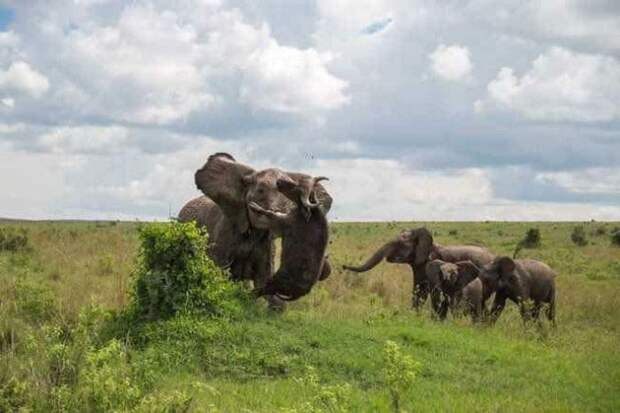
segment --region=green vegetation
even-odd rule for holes
[[[516,245],[515,250],[513,254],[513,258],[518,258],[518,255],[523,248],[536,248],[540,246],[541,240],[540,230],[537,228],[531,228],[527,230],[527,231],[523,239],[519,241]],[[503,232],[498,232],[498,235],[503,235]]]
[[[585,230],[583,226],[579,225],[580,226],[575,226],[571,234],[571,239],[576,245],[580,246],[584,246],[588,244],[588,243]]]
[[[329,252],[334,272],[306,297],[290,305],[283,314],[271,312],[263,301],[252,305],[241,286],[225,282],[220,271],[200,253],[204,238],[195,228],[167,224],[147,225],[132,223],[49,223],[9,223],[0,225],[2,231],[27,234],[29,248],[0,251],[0,411],[134,411],[138,412],[229,411],[333,412],[344,411],[442,411],[617,411],[620,405],[620,323],[620,249],[608,240],[616,225],[598,222],[581,224],[588,235],[594,233],[586,246],[577,248],[570,239],[575,223],[536,223],[543,241],[538,248],[523,250],[519,256],[544,260],[558,272],[558,325],[555,330],[547,325],[523,327],[516,306],[510,304],[495,327],[473,326],[467,319],[449,319],[442,324],[431,319],[428,309],[417,314],[409,309],[412,280],[409,267],[383,263],[364,276],[342,271],[342,264],[362,262],[377,246],[401,230],[421,225],[417,223],[351,223],[333,225]],[[426,223],[440,244],[467,243],[485,245],[502,255],[509,255],[532,223]]]

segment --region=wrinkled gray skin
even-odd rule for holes
[[[273,215],[260,213],[254,208],[249,208],[250,203],[275,214],[289,214],[308,202],[310,195],[324,215],[330,210],[332,199],[321,185],[317,182],[312,194],[306,194],[297,202],[290,199],[278,189],[277,183],[280,178],[294,182],[308,175],[286,172],[273,168],[257,171],[236,161],[231,155],[224,153],[216,153],[208,158],[204,166],[195,173],[195,181],[197,188],[205,194],[188,202],[181,210],[178,217],[180,222],[196,221],[199,226],[206,226],[209,233],[209,255],[220,267],[229,268],[233,280],[252,280],[255,288],[263,288],[273,276],[274,238],[280,236],[287,230],[287,225]],[[275,295],[267,298],[273,306],[281,306],[282,302]],[[314,250],[312,246],[304,245],[305,250]]]
[[[331,268],[325,257],[325,252],[328,242],[328,225],[324,213],[314,195],[314,188],[320,180],[327,179],[322,177],[314,178],[307,176],[297,176],[295,181],[285,178],[278,179],[277,185],[281,192],[297,204],[297,208],[286,214],[266,210],[255,203],[250,203],[250,208],[255,211],[281,223],[282,231],[282,255],[279,269],[264,287],[260,287],[255,290],[256,296],[275,295],[287,301],[295,300],[309,293],[313,286],[320,280],[327,278],[331,272]],[[309,202],[305,204],[300,200],[307,198]]]
[[[493,259],[493,254],[484,248],[473,246],[452,246],[446,247],[434,245],[432,235],[428,229],[423,227],[412,230],[404,231],[396,238],[389,241],[380,248],[361,266],[351,266],[345,265],[344,268],[356,272],[364,272],[373,268],[385,258],[388,263],[405,263],[411,266],[414,278],[414,285],[412,305],[417,309],[427,300],[430,290],[430,286],[426,271],[426,265],[430,259],[438,259],[448,262],[453,262],[470,260],[475,263],[485,263]]]
[[[491,322],[495,322],[503,311],[507,298],[519,305],[521,314],[524,321],[532,319],[538,320],[542,306],[547,303],[546,314],[551,323],[555,323],[555,272],[547,265],[540,261],[529,259],[514,260],[505,256],[497,258],[492,262],[482,267],[478,279],[467,285],[463,291],[464,298],[470,307],[474,321],[479,320],[484,314],[485,302],[494,291],[495,296],[490,315]]]
[[[426,272],[429,282],[432,307],[435,313],[441,320],[445,319],[449,308],[454,313],[462,298],[462,292],[465,286],[478,277],[480,271],[472,261],[458,261],[454,263],[436,259],[426,263]]]

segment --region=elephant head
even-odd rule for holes
[[[518,277],[515,273],[516,268],[516,264],[514,260],[506,255],[495,259],[490,263],[482,267],[481,270],[480,277],[485,286],[491,291],[508,288],[514,289],[518,283]]]
[[[393,263],[408,263],[415,266],[425,265],[429,258],[433,243],[433,239],[429,230],[423,227],[419,228],[401,232],[399,236],[394,239],[389,241],[379,248],[365,263],[360,266],[344,266],[344,268],[357,272],[364,272],[373,268],[384,259],[388,262]]]
[[[253,228],[277,231],[281,231],[280,221],[274,219],[275,215],[261,214],[248,206],[254,203],[267,211],[271,211],[277,214],[287,214],[297,207],[296,203],[279,190],[278,181],[294,181],[303,174],[289,173],[273,168],[257,171],[250,167],[238,162],[230,155],[226,153],[217,153],[210,156],[204,166],[195,173],[195,181],[197,188],[214,201],[230,221],[237,232],[244,233]],[[331,206],[332,199],[319,183],[311,195],[301,201],[310,204],[317,203],[327,213]]]
[[[448,295],[454,295],[461,291],[466,285],[480,275],[480,270],[472,261],[461,261],[454,263],[446,262],[439,260],[433,260],[426,264],[426,273],[432,285]]]

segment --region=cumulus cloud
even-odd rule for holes
[[[329,187],[335,201],[330,219],[611,219],[620,217],[617,171],[620,146],[618,123],[618,6],[608,2],[513,1],[417,2],[414,7],[409,0],[371,0],[362,7],[355,0],[320,0],[316,2],[255,2],[248,0],[115,1],[99,0],[56,0],[52,9],[45,2],[9,1],[15,17],[0,34],[0,72],[13,80],[0,88],[0,187],[4,188],[0,216],[72,218],[165,218],[198,193],[191,177],[210,152],[227,151],[255,168],[274,167],[330,176]],[[20,61],[48,81],[46,90],[19,68]],[[446,82],[428,82],[429,75]],[[468,87],[446,87],[450,83]]]
[[[242,101],[246,102],[259,109],[295,113],[311,113],[318,111],[335,109],[349,102],[349,98],[343,93],[348,83],[331,75],[324,66],[332,57],[328,54],[320,54],[313,50],[299,50],[294,48],[279,46],[275,41],[271,41],[268,46],[251,54],[247,64],[247,71],[241,86],[240,95]]]
[[[539,181],[556,185],[574,193],[583,194],[620,194],[620,168],[588,168],[583,170],[571,171],[547,172],[539,173],[536,178]]]
[[[5,70],[0,70],[0,91],[23,93],[35,98],[41,97],[49,88],[49,81],[44,75],[31,67],[28,63],[22,61],[18,61],[13,63]]]
[[[467,206],[486,204],[493,196],[490,182],[484,171],[474,168],[453,171],[447,173],[413,170],[408,169],[403,163],[393,160],[353,159],[349,160],[319,160],[310,170],[316,175],[326,175],[330,177],[329,188],[335,199],[333,217],[354,220],[422,220],[429,219],[428,212],[435,209],[435,216]]]
[[[453,81],[462,80],[469,76],[472,70],[473,66],[470,59],[470,53],[467,47],[456,45],[447,46],[441,43],[429,56],[431,63],[431,68],[436,75],[443,79]]]
[[[70,116],[89,117],[138,125],[161,125],[181,127],[192,117],[204,116],[223,109],[245,116],[244,106],[269,112],[288,112],[311,116],[327,112],[348,103],[345,93],[346,82],[328,71],[329,53],[280,45],[273,37],[267,23],[256,26],[248,23],[240,10],[227,8],[219,2],[187,1],[173,9],[154,1],[102,4],[95,7],[84,4],[67,8],[66,13],[46,13],[33,6],[24,5],[23,15],[39,21],[40,30],[27,33],[34,41],[24,45],[25,52],[40,60],[41,64],[53,68],[57,90],[49,99],[48,103],[68,112]],[[15,68],[7,72],[13,82],[5,81],[0,84],[16,83],[16,68],[22,73],[20,86],[39,96],[47,89],[47,81],[16,62]],[[37,44],[55,49],[53,56],[37,49]],[[99,10],[107,10],[104,16],[96,15]]]
[[[81,127],[60,127],[49,131],[38,137],[35,145],[45,152],[57,153],[104,154],[118,153],[127,150],[128,131],[126,128],[117,126],[109,127],[85,126]]]
[[[530,69],[520,77],[509,67],[502,67],[496,78],[487,85],[488,102],[476,101],[476,110],[480,112],[486,108],[488,104],[515,112],[527,118],[537,120],[591,122],[611,121],[620,118],[620,62],[609,56],[585,54],[558,47],[554,47],[539,56],[533,61]]]

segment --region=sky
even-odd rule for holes
[[[504,0],[440,1],[396,0],[182,0],[175,2],[160,0],[0,0],[0,216],[33,219],[167,219],[198,193],[192,176],[213,152],[227,152],[256,169],[272,167],[330,177],[325,185],[334,199],[330,220],[620,220],[620,2],[609,0],[508,1]]]

